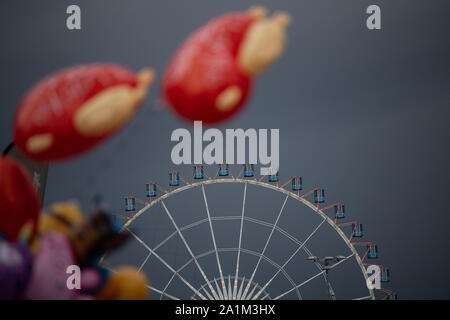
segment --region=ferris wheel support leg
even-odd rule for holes
[[[325,269],[317,274],[311,277],[295,287],[285,292],[274,298],[274,300],[277,300],[283,297],[291,292],[297,288],[299,288],[304,285],[311,281],[317,277],[325,273],[326,271]],[[329,271],[330,270],[342,263],[350,258],[355,254],[353,253],[333,265],[329,267]]]
[[[289,258],[282,266],[266,284],[262,286],[258,293],[254,296],[253,300],[256,300],[260,295],[270,284],[277,276],[280,272],[280,271],[286,267],[286,266],[295,256],[306,244],[309,240],[317,231],[324,223],[327,219],[323,219],[321,222],[311,233],[303,242],[294,252]]]

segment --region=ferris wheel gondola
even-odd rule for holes
[[[280,185],[278,173],[256,178],[253,164],[245,164],[237,176],[233,175],[227,164],[221,164],[213,177],[209,176],[202,165],[194,165],[192,179],[184,179],[177,170],[169,172],[169,190],[162,189],[156,182],[146,183],[147,202],[136,197],[127,197],[125,205],[126,216],[123,228],[129,230],[136,242],[149,253],[139,265],[140,270],[153,259],[172,275],[162,288],[148,286],[161,299],[201,299],[240,300],[308,298],[301,294],[302,287],[318,278],[322,278],[326,285],[328,298],[337,299],[339,295],[331,283],[330,273],[348,261],[353,261],[360,271],[362,283],[366,284],[369,278],[367,267],[372,265],[369,260],[379,259],[378,245],[370,241],[362,242],[355,240],[364,236],[362,224],[356,221],[343,222],[347,215],[344,204],[322,205],[325,201],[325,191],[321,188],[315,188],[302,194],[303,182],[301,177],[294,176],[284,183]],[[215,184],[243,184],[242,210],[239,215],[229,216],[216,216],[211,213],[206,189]],[[269,222],[247,215],[246,210],[247,192],[250,185],[283,194],[283,202],[274,222]],[[320,218],[320,222],[305,239],[301,240],[279,224],[288,200],[292,199],[312,212]],[[172,211],[168,204],[170,199],[194,189],[200,189],[202,202],[205,209],[204,216],[191,224],[183,224]],[[308,243],[324,224],[329,225],[348,249],[348,255],[325,256],[319,259],[308,247]],[[147,243],[143,235],[138,235],[133,231],[139,227],[139,221],[159,206],[174,231],[162,237],[157,244],[153,246]],[[243,242],[243,223],[253,224],[270,230],[269,236],[260,242],[265,244],[260,252],[246,247]],[[275,233],[285,237],[297,247],[284,262],[280,264],[270,257],[267,249],[275,237]],[[313,262],[318,272],[300,283],[287,271],[289,265],[298,258],[300,252],[304,252],[308,260]],[[179,267],[172,266],[160,251],[174,239],[179,239],[187,254],[187,261]],[[212,244],[210,250],[199,252],[185,235],[190,232],[204,225],[209,231]],[[222,246],[219,242],[216,234],[221,231],[218,224],[234,221],[240,224],[239,233],[235,234],[236,246]],[[387,299],[396,298],[396,294],[387,289],[375,289],[368,286],[366,295],[352,299]],[[273,269],[271,277],[259,280],[259,271],[263,262]],[[245,269],[252,270],[244,274],[244,255],[253,256],[257,261],[254,267]],[[380,282],[384,283],[390,282],[390,272],[387,267],[381,266]],[[288,287],[284,291],[274,287],[275,280],[281,276],[287,281]],[[114,271],[114,267],[108,261],[108,254],[101,259],[101,264]],[[215,260],[216,272],[204,266],[209,258]],[[196,281],[189,279],[186,273],[189,268],[197,271]],[[191,293],[187,295],[175,294],[181,285]],[[151,268],[147,270],[149,279],[158,275],[158,271]],[[140,209],[136,209],[136,201],[142,205]],[[284,188],[291,183],[291,191]],[[208,238],[201,238],[202,242],[209,242]],[[234,258],[234,263],[227,263]]]

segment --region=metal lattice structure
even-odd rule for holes
[[[137,245],[145,251],[145,257],[135,266],[146,273],[151,283],[152,297],[162,299],[208,299],[233,300],[298,299],[309,298],[301,293],[304,287],[323,279],[320,285],[325,287],[326,298],[333,299],[339,298],[330,275],[335,276],[335,269],[353,261],[356,267],[350,274],[367,292],[351,299],[393,299],[397,296],[390,290],[383,288],[377,290],[367,287],[369,260],[378,258],[378,246],[370,241],[355,241],[363,236],[363,226],[356,221],[343,221],[346,217],[345,206],[340,203],[325,205],[325,191],[319,187],[303,193],[303,182],[301,177],[291,177],[287,182],[280,184],[278,174],[256,177],[253,165],[245,164],[237,176],[233,175],[227,164],[221,164],[214,177],[210,177],[201,165],[194,166],[193,178],[188,181],[175,171],[169,172],[169,188],[165,189],[155,182],[146,183],[147,202],[131,195],[125,198],[125,214],[118,215],[125,220],[123,228],[129,231]],[[277,212],[273,222],[248,215],[248,191],[250,187],[256,190],[262,188],[281,195],[282,203]],[[214,185],[231,185],[234,190],[242,190],[239,214],[231,215],[215,215],[207,196]],[[305,208],[319,219],[317,223],[302,240],[288,229],[296,230],[296,224],[289,220],[284,228],[280,222],[288,201]],[[346,251],[345,255],[318,257],[309,248],[310,240],[326,225],[336,234]],[[200,205],[190,211],[184,204],[180,207],[187,212],[194,212],[200,216],[188,224],[173,212],[168,201],[189,191],[198,189]],[[157,220],[166,219],[171,229],[152,240],[144,239],[148,235],[155,235],[146,231],[140,236],[134,230],[144,225],[145,219],[157,215],[151,211],[158,209],[162,212]],[[253,225],[265,231],[254,232],[252,236],[245,238],[259,244],[263,249],[253,250],[244,245],[244,226]],[[178,247],[185,251],[178,261],[171,263],[167,248]],[[301,280],[304,270],[296,265],[307,260],[316,271],[312,275]],[[220,239],[233,240],[234,246],[223,246],[217,234],[224,231],[232,223],[236,230],[225,231],[226,236]],[[380,281],[383,285],[390,281],[389,269],[379,264],[381,272]],[[105,255],[101,261],[102,265],[114,271],[109,255]],[[269,251],[286,254],[277,263]],[[123,263],[127,263],[126,251],[114,258]],[[293,207],[290,219],[297,218],[298,209]],[[209,249],[196,249],[206,243],[210,245]],[[159,287],[151,281],[155,278],[161,282]],[[168,274],[166,279],[162,279],[164,273]],[[354,270],[359,270],[359,275],[355,274]],[[303,216],[300,224],[306,220]],[[280,244],[273,245],[277,240]]]

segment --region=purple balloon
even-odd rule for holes
[[[15,299],[19,299],[22,297],[23,293],[27,286],[31,275],[33,258],[28,248],[21,244],[14,244],[0,239],[0,300]]]

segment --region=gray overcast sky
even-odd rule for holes
[[[443,267],[449,264],[450,241],[448,235],[449,221],[447,198],[449,176],[448,165],[450,82],[449,1],[420,1],[282,0],[258,2],[269,8],[287,10],[292,16],[288,47],[281,60],[258,80],[252,99],[244,112],[220,128],[280,128],[280,178],[285,181],[292,175],[302,175],[306,187],[324,186],[330,201],[345,201],[350,216],[365,223],[367,237],[379,244],[382,263],[392,268],[392,286],[402,299],[427,298],[450,298]],[[152,65],[160,75],[172,53],[189,33],[211,18],[222,13],[249,8],[254,2],[241,0],[217,1],[200,0],[192,1],[121,1],[117,0],[41,1],[6,0],[1,3],[0,24],[2,47],[0,54],[2,104],[0,120],[0,145],[6,146],[10,142],[14,110],[23,93],[35,82],[52,72],[70,65],[99,61],[116,62],[136,69]],[[170,134],[175,128],[188,126],[168,112],[154,110],[160,89],[154,87],[142,110],[129,126],[108,142],[82,157],[50,167],[45,204],[78,196],[86,209],[93,194],[99,191],[115,210],[122,210],[123,196],[129,194],[143,195],[144,184],[151,178],[166,186],[168,170],[172,168]],[[65,26],[65,7],[76,2],[82,9],[82,31],[68,31]],[[365,26],[365,8],[376,2],[382,9],[382,31],[369,31]]]

